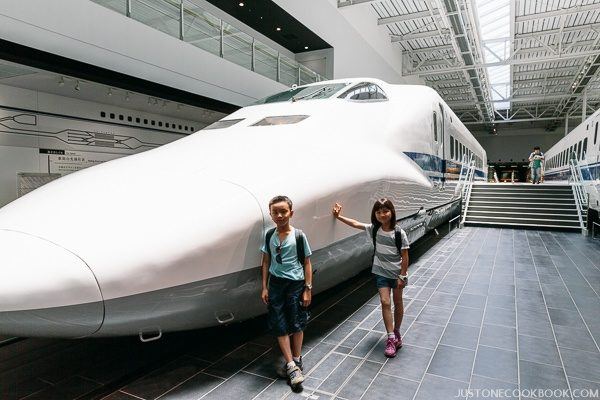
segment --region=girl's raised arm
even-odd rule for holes
[[[346,224],[354,228],[364,230],[366,229],[366,224],[360,222],[353,219],[342,216],[341,213],[342,206],[338,203],[335,203],[332,210],[334,217]]]

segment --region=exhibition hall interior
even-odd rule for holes
[[[0,1],[0,399],[13,400],[240,400],[310,400],[599,399],[600,387],[600,0],[45,0]]]

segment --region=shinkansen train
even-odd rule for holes
[[[368,221],[374,199],[389,197],[395,204],[399,220],[413,242],[459,208],[460,196],[455,189],[465,160],[474,160],[476,180],[486,180],[486,153],[435,91],[425,86],[393,85],[375,79],[346,79],[294,87],[239,110],[196,133],[151,150],[99,164],[62,177],[0,208],[0,335],[67,337],[138,335],[144,340],[157,339],[163,332],[207,327],[247,319],[267,312],[260,299],[260,248],[265,230],[272,226],[268,209],[268,199],[284,193],[293,199],[295,213],[291,223],[306,233],[313,251],[314,291],[318,293],[354,275],[369,265],[371,246],[365,235],[335,221],[330,212],[335,201],[343,204],[345,215]]]
[[[590,197],[589,206],[596,210],[600,209],[598,205],[599,198],[598,197],[597,182],[600,177],[600,139],[599,134],[600,114],[600,110],[598,110],[558,142],[545,153],[545,180],[550,181],[567,181],[571,176],[569,160],[575,159],[581,168],[582,176],[587,183],[585,187]]]

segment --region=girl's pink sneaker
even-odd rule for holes
[[[402,340],[401,336],[399,332],[399,330],[394,330],[395,337],[396,341],[396,349],[402,348]]]
[[[396,339],[394,338],[389,338],[388,336],[384,353],[386,357],[390,357],[391,358],[396,356],[397,349],[396,344]]]

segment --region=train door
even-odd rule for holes
[[[445,160],[445,128],[446,122],[445,114],[443,106],[439,103],[439,108],[440,110],[439,115],[439,119],[437,125],[438,132],[437,133],[437,149],[438,165],[438,169],[442,174],[441,182],[445,182],[446,163]]]

